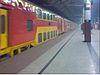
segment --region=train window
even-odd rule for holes
[[[55,37],[56,35],[56,30],[55,32]]]
[[[52,34],[54,38],[54,31],[52,31]]]
[[[55,36],[55,30],[54,32],[54,38]]]
[[[27,20],[27,31],[32,31],[33,27],[33,25],[32,20]]]
[[[42,33],[39,33],[38,36],[38,43],[42,42]]]
[[[55,15],[53,15],[53,20],[55,20]]]
[[[57,35],[57,30],[56,32],[56,37]]]
[[[41,9],[37,9],[37,12],[38,18],[42,18],[42,10]]]
[[[43,13],[43,19],[46,19],[46,13]]]
[[[51,20],[53,20],[52,14],[51,16]]]
[[[52,39],[54,36],[54,34],[52,30]]]
[[[51,30],[51,39],[53,36],[53,32]]]
[[[44,42],[46,39],[46,32],[44,32]]]
[[[50,32],[48,32],[48,39],[50,39]]]
[[[49,15],[49,20],[51,20],[51,15]]]
[[[5,15],[1,15],[0,18],[1,16],[1,33],[5,33]]]
[[[49,21],[49,14],[47,14],[47,18]]]
[[[52,37],[54,37],[54,32],[52,30]]]

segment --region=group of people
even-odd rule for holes
[[[92,31],[91,21],[90,20],[88,21],[85,20],[83,24],[81,26],[82,32],[83,30],[84,38],[84,42],[91,42],[91,29]]]

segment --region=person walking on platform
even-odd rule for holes
[[[84,42],[91,42],[91,29],[92,29],[91,25],[91,21],[89,19],[88,23],[85,19],[85,21],[82,25],[81,28],[83,32],[84,36]]]

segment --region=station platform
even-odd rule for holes
[[[53,74],[64,73],[68,74],[72,73],[71,74],[75,73],[76,75],[76,73],[80,74],[78,73],[87,74],[91,74],[100,73],[100,57],[99,52],[100,54],[99,50],[100,52],[99,44],[100,40],[99,39],[99,33],[100,31],[98,30],[92,30],[92,42],[90,43],[83,42],[84,40],[83,35],[80,29],[78,29],[76,30],[67,37],[65,38],[61,41],[55,45],[37,59],[25,68],[18,72],[19,73],[36,73],[43,74],[41,73],[46,74],[50,73]]]
[[[99,35],[100,31],[98,30],[92,30],[92,42],[90,43],[82,42],[84,41],[84,37],[81,30],[80,29],[77,29],[70,31],[56,38],[52,39],[52,40],[40,45],[36,47],[34,47],[22,53],[2,62],[0,62],[0,73],[10,73],[27,74],[60,74],[78,74],[82,73],[83,74],[99,74],[100,72],[100,45],[99,47],[100,42]]]

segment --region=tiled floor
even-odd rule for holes
[[[94,48],[96,53],[99,58],[100,58],[100,30],[92,30],[92,42],[91,43],[93,47]]]
[[[47,68],[43,73],[96,73],[95,68],[96,68],[92,59],[88,48],[87,43],[82,42],[83,38],[81,33],[78,31],[73,37],[67,45],[66,43],[66,45],[53,61]]]
[[[54,59],[48,66],[47,68],[46,66],[46,70],[45,68],[42,73],[68,73],[66,74],[72,73],[70,74],[77,73],[87,74],[89,73],[98,73],[100,71],[98,70],[99,68],[100,67],[96,68],[98,67],[96,66],[100,66],[99,63],[96,65],[95,65],[96,63],[94,61],[90,51],[89,48],[88,44],[84,42],[82,42],[83,40],[83,33],[82,35],[81,30],[78,30],[72,34],[73,35],[74,33],[74,36],[72,38],[69,36],[70,37],[63,40],[52,48],[38,59],[27,67],[18,73],[36,73],[40,72],[40,71],[49,61],[59,49],[58,48],[65,43],[67,39],[71,38],[70,40],[62,49]],[[97,57],[100,57],[99,54],[99,41],[100,41],[98,37],[99,35],[98,36],[99,31],[95,30],[92,30],[92,42],[90,43],[91,45],[94,49],[92,50],[94,50],[93,53],[94,51],[96,56],[97,54]],[[98,60],[97,58],[96,60]],[[97,70],[99,71],[97,72],[97,71]]]

